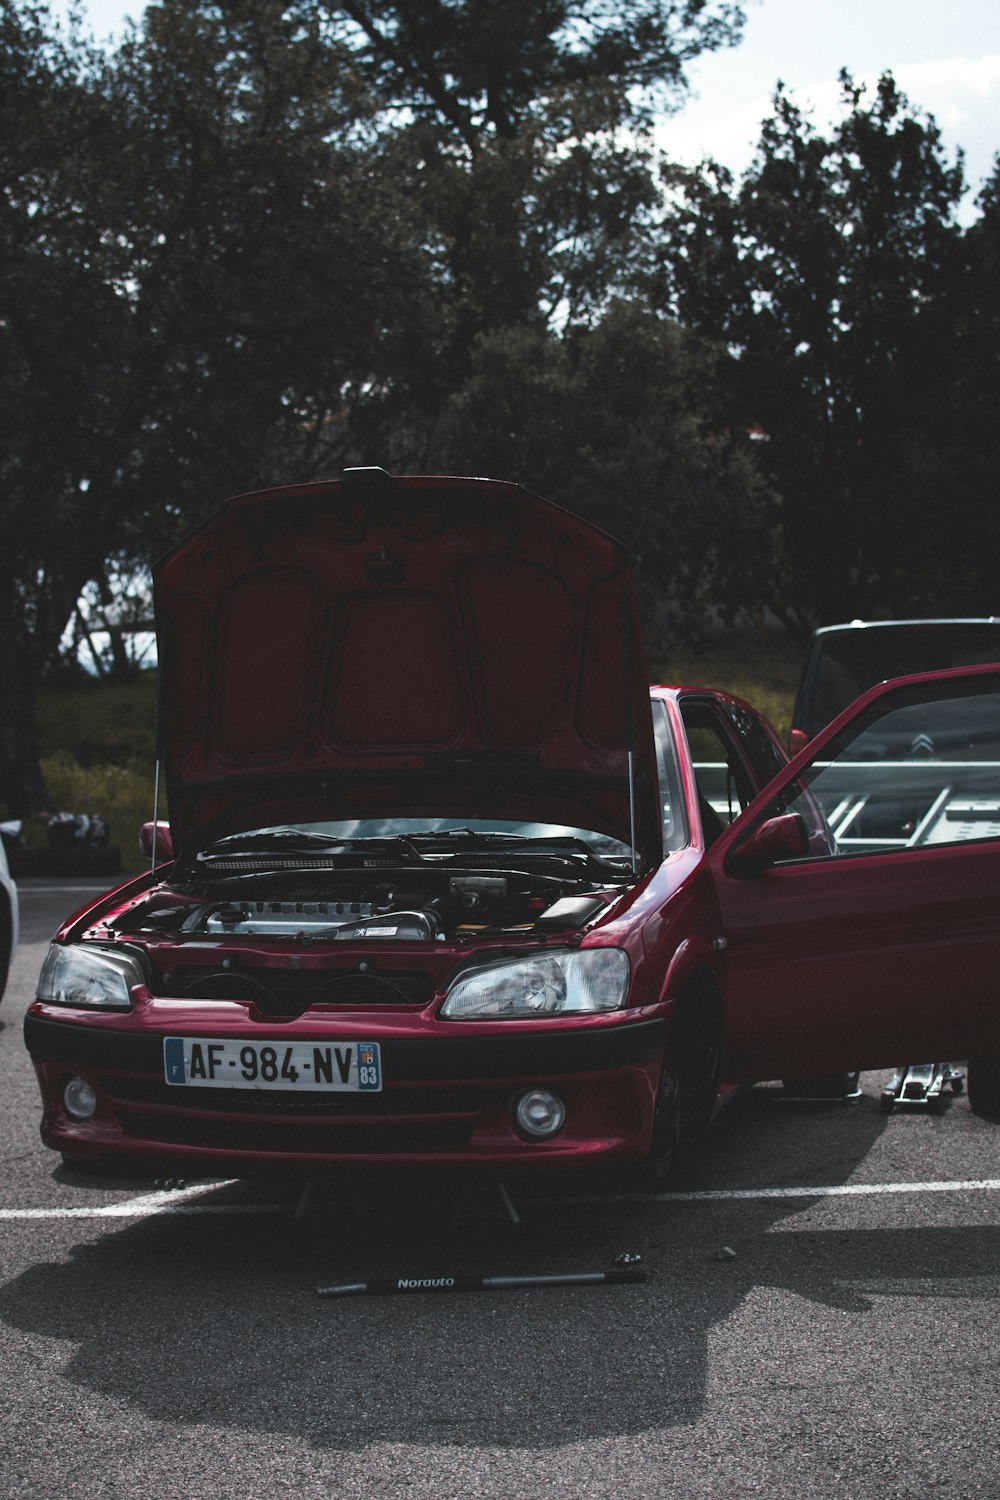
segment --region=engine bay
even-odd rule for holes
[[[241,1002],[271,1016],[299,1015],[314,1006],[425,1005],[455,966],[473,957],[480,942],[543,942],[551,935],[579,930],[616,900],[624,887],[530,871],[465,868],[402,868],[389,870],[271,871],[199,882],[162,884],[146,892],[105,920],[91,935],[104,941],[112,934],[142,961],[151,993],[181,998]]]
[[[404,868],[393,878],[372,879],[372,871],[330,872],[329,878],[277,872],[228,878],[200,891],[160,886],[116,916],[109,925],[117,932],[170,934],[181,940],[188,937],[284,939],[306,947],[316,943],[382,941],[442,941],[468,939],[478,934],[580,928],[619,895],[619,888],[521,871],[465,870],[421,870],[418,876]]]

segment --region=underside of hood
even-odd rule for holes
[[[623,546],[588,523],[512,484],[480,479],[391,477],[380,470],[355,470],[340,480],[238,495],[156,564],[154,574],[161,671],[160,738],[175,848],[189,855],[227,832],[291,821],[434,816],[522,819],[587,827],[631,844],[630,778],[634,789],[635,842],[645,863],[660,855],[660,830],[649,700],[630,565]]]

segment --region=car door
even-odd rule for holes
[[[781,772],[711,849],[707,862],[717,897],[727,1005],[727,1079],[745,1081],[887,1066],[911,1059],[1000,1055],[1000,668],[978,668],[897,680],[866,693]]]

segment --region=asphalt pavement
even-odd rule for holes
[[[39,1143],[36,1089],[20,1025],[52,928],[86,898],[78,882],[27,880],[21,886],[23,937],[0,1018],[0,1497],[63,1500],[259,1500],[277,1495],[367,1500],[701,1497],[712,1500],[922,1500],[945,1492],[1000,1500],[997,1303],[1000,1292],[1000,1174],[997,1131],[957,1098],[943,1115],[878,1109],[881,1075],[864,1075],[865,1097],[856,1104],[795,1106],[766,1085],[740,1095],[662,1195],[630,1196],[620,1182],[508,1185],[521,1224],[513,1224],[498,1194],[460,1198],[447,1187],[351,1178],[303,1192],[303,1183],[193,1183],[179,1190],[72,1175]],[[386,1277],[521,1276],[605,1271],[620,1252],[642,1256],[646,1283],[319,1298],[317,1287]]]

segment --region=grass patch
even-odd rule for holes
[[[64,753],[42,759],[42,770],[50,796],[51,810],[102,815],[109,823],[111,841],[121,848],[123,869],[127,872],[139,871],[147,863],[137,847],[140,825],[152,817],[153,789],[153,770],[151,766],[134,764],[122,766],[112,764],[81,766],[71,755]],[[26,842],[45,845],[47,829],[40,819],[33,819],[25,825]]]
[[[139,674],[131,683],[107,684],[95,679],[66,690],[43,686],[39,693],[35,710],[41,758],[69,756],[81,766],[147,764],[151,776],[155,758],[157,673],[150,671]]]
[[[793,706],[804,654],[803,647],[784,636],[728,634],[706,645],[689,648],[680,643],[663,651],[650,662],[652,681],[666,684],[710,687],[731,693],[748,701],[769,719],[782,741],[787,744]]]
[[[137,846],[140,825],[152,817],[155,766],[156,672],[145,672],[129,683],[108,685],[95,680],[67,689],[44,687],[38,696],[37,719],[42,771],[49,795],[49,810],[102,815],[110,825],[111,841],[120,847],[125,872],[139,871],[146,863]],[[40,818],[27,822],[24,832],[28,843],[45,845],[46,829]]]

